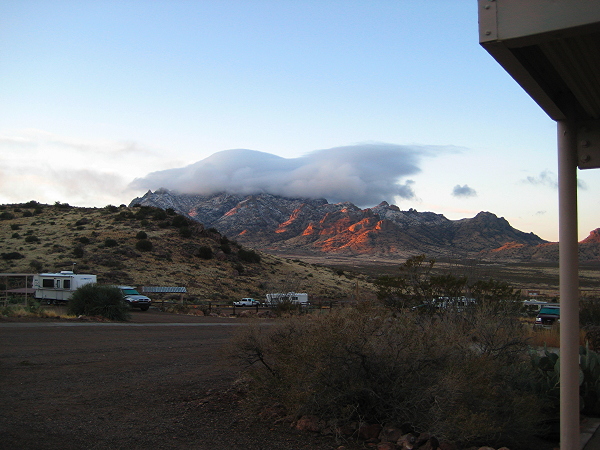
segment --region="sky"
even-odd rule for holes
[[[552,241],[558,240],[558,213],[556,125],[478,43],[477,3],[465,0],[131,0],[21,1],[0,0],[0,204],[34,201],[96,207],[125,204],[148,190],[164,188],[191,193],[227,191],[327,198],[331,202],[349,201],[366,208],[386,201],[404,210],[433,211],[453,220],[472,217],[484,210],[505,218],[514,227]],[[579,171],[579,239],[600,226],[600,170]]]

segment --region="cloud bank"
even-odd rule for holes
[[[159,152],[147,149],[135,142],[121,142],[106,140],[89,140],[59,135],[42,130],[29,129],[8,132],[0,131],[0,203],[17,203],[35,200],[44,203],[52,203],[58,201],[74,205],[97,206],[104,206],[109,203],[126,203],[135,193],[127,190],[127,185],[135,175],[140,176],[159,166],[158,160],[161,156]],[[159,162],[163,164],[171,163],[161,158]]]
[[[415,198],[412,181],[405,178],[421,172],[419,165],[424,156],[433,156],[441,148],[372,143],[318,150],[297,158],[284,158],[264,152],[242,149],[221,151],[186,167],[158,171],[136,179],[131,184],[129,188],[143,190],[164,188],[182,193],[208,195],[220,192],[246,194],[267,193],[289,197],[324,198],[331,202],[349,201],[359,206],[370,206],[385,200],[397,198],[411,199]]]

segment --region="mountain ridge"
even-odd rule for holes
[[[419,212],[411,208],[405,211],[384,201],[374,207],[362,209],[349,202],[330,204],[324,199],[288,198],[265,193],[248,195],[224,193],[210,195],[180,194],[163,188],[132,200],[130,205],[152,206],[172,209],[224,234],[246,245],[266,252],[296,254],[370,255],[403,258],[420,252],[432,257],[459,255],[495,260],[558,261],[558,244],[545,241],[533,233],[526,233],[512,227],[507,220],[490,212],[482,211],[472,218],[452,220],[433,212]],[[596,230],[582,244],[584,260],[600,260],[600,231]]]

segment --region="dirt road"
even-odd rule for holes
[[[144,313],[133,313],[131,324],[81,323],[70,325],[63,322],[0,322],[0,449],[176,449],[332,449],[338,446],[332,439],[294,431],[287,426],[260,422],[245,414],[239,404],[239,396],[231,387],[240,369],[225,357],[223,347],[243,322],[231,319],[171,315],[152,310]]]

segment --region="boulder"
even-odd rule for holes
[[[379,438],[380,442],[389,442],[396,443],[404,434],[401,429],[394,427],[383,427],[380,433]]]
[[[417,436],[411,432],[400,437],[396,443],[399,448],[403,450],[412,450],[417,448],[416,446]]]
[[[360,424],[358,431],[358,435],[360,439],[368,440],[373,439],[377,439],[382,430],[382,426],[378,424]]]
[[[306,415],[301,417],[295,424],[295,428],[301,431],[319,432],[324,428],[324,424],[318,417],[310,415]]]

